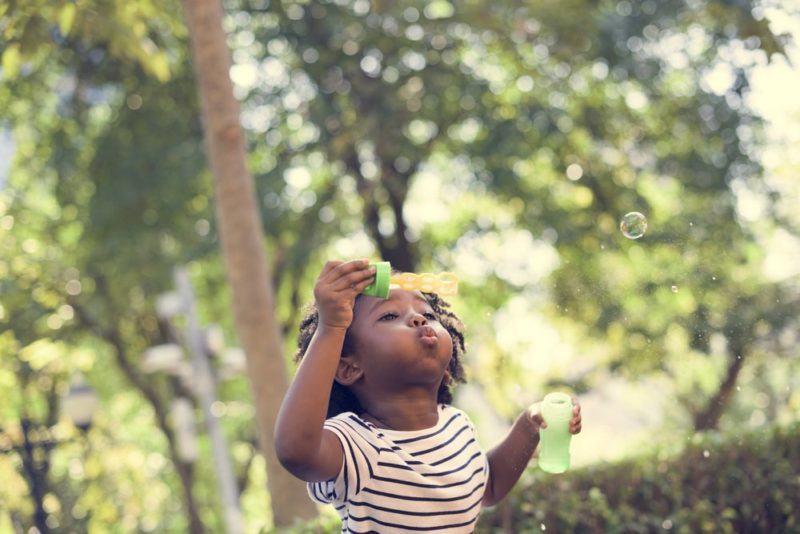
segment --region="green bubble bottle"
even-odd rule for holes
[[[569,426],[573,411],[572,399],[568,394],[556,392],[546,395],[542,402],[541,413],[547,424],[546,428],[540,430],[540,446],[539,465],[542,470],[549,473],[564,473],[570,466],[570,451],[571,435],[569,431]]]
[[[387,299],[392,286],[405,290],[417,290],[430,293],[436,293],[442,296],[451,296],[457,294],[458,284],[458,278],[454,273],[446,272],[437,274],[427,273],[418,274],[412,273],[402,273],[392,274],[390,262],[379,262],[369,264],[376,268],[375,280],[361,292],[365,295]]]

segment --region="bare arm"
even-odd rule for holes
[[[489,464],[489,479],[482,502],[483,506],[492,506],[496,504],[506,496],[516,483],[530,460],[539,442],[540,436],[540,429],[546,427],[537,404],[522,413],[517,419],[507,435],[499,444],[487,453]],[[570,432],[575,435],[581,431],[582,423],[580,408],[577,399],[573,397],[573,416],[570,422]]]
[[[538,423],[527,411],[519,416],[505,438],[496,446],[487,453],[489,464],[489,481],[486,487],[482,504],[486,506],[492,506],[498,503],[513,487],[521,475],[531,458],[539,442],[539,430],[542,423],[540,415]]]
[[[319,324],[295,377],[281,405],[275,429],[275,445],[278,458],[284,467],[297,477],[307,481],[319,481],[331,479],[337,475],[342,465],[343,453],[339,440],[330,432],[323,429],[329,402],[329,396],[340,358],[346,331],[352,321],[352,310],[355,296],[371,282],[373,273],[367,269],[366,259],[349,262],[328,262],[323,269],[315,287],[315,296],[319,313]]]

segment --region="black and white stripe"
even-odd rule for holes
[[[334,433],[341,442],[344,452],[344,461],[339,475],[330,481],[308,484],[309,495],[317,502],[334,505],[342,520],[342,533],[446,532],[451,533],[473,532],[481,507],[481,502],[488,477],[488,462],[477,441],[474,427],[464,412],[447,405],[440,405],[438,424],[430,429],[403,432],[377,428],[352,413],[345,413],[326,421],[325,428]]]

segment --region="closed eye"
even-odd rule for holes
[[[438,317],[433,313],[431,312],[427,312],[422,315],[426,318],[426,319],[434,321],[438,321]]]

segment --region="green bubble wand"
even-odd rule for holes
[[[441,296],[451,296],[457,294],[458,286],[458,278],[454,273],[446,272],[437,274],[427,273],[398,273],[392,274],[390,262],[377,262],[369,265],[376,268],[375,280],[361,292],[365,295],[387,299],[389,294],[390,288],[394,287],[405,290],[418,290],[422,292],[435,293]]]

